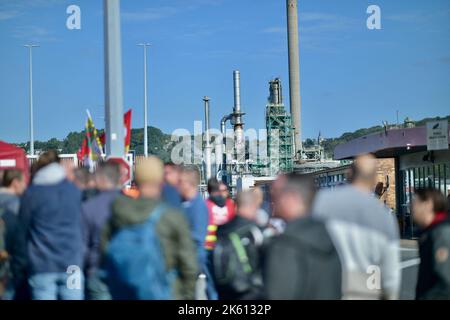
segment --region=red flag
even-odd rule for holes
[[[124,139],[125,145],[125,152],[128,153],[130,147],[131,139],[131,121],[132,109],[129,109],[124,115],[124,125],[125,135]],[[104,131],[99,137],[100,143],[104,146],[106,143],[106,136]]]
[[[125,136],[125,153],[128,153],[130,147],[131,139],[131,119],[132,109],[130,109],[124,114],[124,118]]]
[[[106,139],[105,132],[103,132],[99,137],[100,141],[103,146],[106,144]]]
[[[89,145],[88,147],[86,136],[83,140],[82,145],[79,150],[78,149],[77,156],[79,161],[83,161],[86,155],[88,155],[90,152]]]

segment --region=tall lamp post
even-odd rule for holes
[[[36,47],[39,47],[39,45],[31,44],[23,45],[29,49],[29,100],[30,122],[29,126],[30,130],[30,148],[29,153],[30,155],[34,155],[35,151],[34,150],[34,131],[33,104],[33,92],[32,71],[32,49]]]
[[[147,47],[151,46],[150,45],[149,43],[139,43],[138,46],[142,46],[144,50],[143,49],[144,64],[143,66],[144,70],[143,75],[144,73],[144,153],[145,157],[148,157],[148,137],[147,128],[148,124],[147,105]]]

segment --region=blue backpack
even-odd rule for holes
[[[134,225],[128,226],[120,230],[113,236],[107,249],[103,263],[103,273],[113,299],[122,300],[168,300],[172,298],[171,287],[171,283],[174,277],[174,273],[166,271],[165,261],[160,242],[156,228],[157,223],[167,206],[159,205],[154,210],[149,219],[143,223]]]

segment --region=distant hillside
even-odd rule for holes
[[[85,131],[79,132],[70,132],[65,139],[61,140],[54,138],[47,141],[35,141],[35,150],[44,150],[54,149],[58,150],[62,153],[73,154],[77,152],[80,147],[85,136]],[[170,157],[171,144],[170,141],[171,137],[169,134],[165,134],[159,129],[151,126],[148,127],[149,145],[149,153],[158,156],[165,161],[169,161]],[[143,128],[131,130],[131,141],[130,150],[134,150],[138,154],[143,154],[144,152],[143,148],[144,132]],[[27,151],[29,147],[29,142],[18,144],[18,145]],[[103,131],[104,130],[99,130],[99,136]]]
[[[54,149],[58,150],[62,153],[67,153],[71,154],[76,153],[80,146],[85,135],[84,131],[80,132],[70,132],[65,139],[61,140],[54,138],[47,141],[35,141],[35,150],[45,150]],[[149,142],[149,153],[159,156],[165,161],[169,161],[171,152],[173,145],[171,142],[171,135],[163,133],[160,129],[148,126]],[[383,126],[372,126],[374,127],[359,129],[353,132],[345,132],[340,137],[334,138],[326,138],[322,141],[327,156],[331,156],[333,152],[334,147],[339,144],[344,143],[356,138],[383,130]],[[138,129],[132,129],[131,136],[131,144],[130,149],[135,151],[136,154],[143,154],[143,128]],[[426,118],[415,122],[415,126],[424,126],[427,121],[434,120],[447,119],[450,123],[450,115],[443,117]],[[305,146],[310,146],[315,144],[317,140],[308,138],[304,143]],[[17,144],[27,151],[29,146],[28,143]],[[395,125],[391,125],[388,127],[395,127]],[[103,129],[98,131],[102,133]]]

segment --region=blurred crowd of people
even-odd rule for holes
[[[399,231],[395,217],[378,198],[374,188],[376,181],[375,157],[369,155],[359,156],[351,166],[347,184],[331,190],[317,190],[311,176],[292,174],[280,174],[267,192],[258,187],[232,195],[229,186],[213,177],[207,183],[207,192],[200,191],[201,175],[198,166],[179,166],[151,156],[137,164],[133,189],[123,188],[123,172],[119,163],[111,161],[100,162],[95,171],[61,164],[57,152],[47,151],[33,164],[29,183],[21,171],[12,169],[1,172],[0,207],[0,295],[1,299],[70,300],[151,299],[240,299],[399,299],[401,279]],[[450,222],[448,214],[448,199],[436,189],[416,190],[412,209],[416,223],[423,229],[419,242],[420,263],[416,294],[417,299],[450,299]]]

